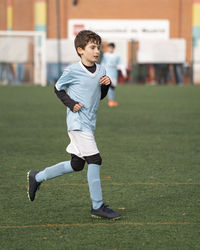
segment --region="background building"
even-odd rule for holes
[[[156,38],[160,28],[160,31],[165,33],[164,36],[168,36],[168,39],[184,39],[185,43],[185,61],[190,67],[193,62],[193,35],[194,31],[193,26],[195,22],[198,26],[198,20],[194,21],[192,17],[194,10],[194,2],[198,4],[200,0],[153,0],[149,1],[143,0],[95,0],[21,0],[1,0],[0,5],[0,30],[27,31],[32,31],[39,30],[45,32],[47,39],[65,39],[72,38],[72,29],[74,29],[74,34],[82,28],[87,28],[88,26],[84,26],[82,22],[86,19],[95,24],[96,21],[105,21],[104,27],[108,26],[113,20],[120,22],[115,28],[121,26],[120,21],[124,21],[128,20],[132,21],[136,20],[140,22],[145,21],[148,25],[148,22],[154,21],[161,24],[151,35]],[[130,64],[134,63],[134,57],[137,50],[134,42],[138,40],[133,37],[126,38],[126,43],[119,43],[119,53],[126,55],[123,58],[125,64],[130,67]],[[117,43],[120,39],[116,35],[115,40],[112,32],[110,32],[110,37],[103,37],[105,41],[109,41],[113,39]],[[164,32],[163,30],[162,22],[168,22],[168,26]],[[62,46],[58,45],[57,52],[62,54]],[[196,33],[198,37],[198,31]],[[134,30],[134,22],[133,27]]]

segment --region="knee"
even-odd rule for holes
[[[85,164],[85,160],[82,159],[75,155],[72,155],[71,160],[71,167],[72,167],[74,171],[79,171],[83,170]]]
[[[102,159],[99,153],[91,156],[88,156],[84,157],[87,163],[88,164],[92,164],[101,165],[102,163]]]

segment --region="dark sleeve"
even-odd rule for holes
[[[77,104],[79,103],[75,101],[69,97],[69,95],[64,91],[66,90],[62,90],[58,91],[55,87],[54,85],[54,92],[55,92],[57,96],[65,106],[69,107],[72,112],[75,105],[76,104]]]
[[[110,86],[111,84],[107,85],[101,85],[101,100],[105,97],[106,97],[107,94]]]

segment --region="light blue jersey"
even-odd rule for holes
[[[96,125],[97,112],[101,96],[101,86],[99,82],[101,77],[107,75],[104,67],[96,63],[96,70],[93,74],[87,70],[81,62],[79,62],[74,64],[67,67],[60,78],[57,82],[55,86],[58,91],[68,89],[67,93],[70,97],[72,99],[82,104],[84,106],[77,112],[73,112],[67,107],[67,125],[68,131],[75,130],[85,131],[89,131],[94,132]]]
[[[108,76],[110,77],[112,81],[116,81],[118,77],[118,68],[121,64],[121,60],[119,56],[118,55],[114,53],[107,52],[103,54],[102,60],[101,64],[105,66],[107,75]]]

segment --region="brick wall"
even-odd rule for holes
[[[22,31],[22,30],[27,31],[31,30],[30,31],[34,30],[34,0],[13,0],[13,30],[17,30]]]
[[[78,3],[76,7],[72,6],[73,0],[60,0],[60,20],[61,38],[67,38],[67,20],[71,18],[112,19],[168,19],[170,22],[170,38],[185,38],[187,42],[187,60],[191,61],[192,21],[192,0],[108,0],[78,0]],[[13,0],[13,30],[34,30],[34,0]],[[57,38],[57,33],[56,4],[56,0],[47,0],[47,36],[50,38]],[[6,0],[0,0],[0,30],[6,30]]]
[[[7,28],[7,21],[6,6],[6,0],[1,0],[0,3],[0,30],[6,30]]]

